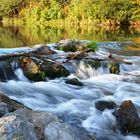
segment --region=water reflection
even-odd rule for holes
[[[131,28],[133,27],[128,28],[110,27],[106,28],[93,26],[75,27],[53,27],[45,26],[47,27],[41,26],[31,26],[33,27],[27,26],[23,26],[21,27],[0,27],[0,48],[9,48],[27,46],[35,44],[44,43],[52,43],[57,42],[62,39],[70,38],[94,40],[99,41],[124,41],[133,40],[139,43],[140,43],[140,32],[139,28]]]

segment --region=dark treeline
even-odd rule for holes
[[[84,22],[82,23],[92,22],[112,24],[125,24],[132,23],[139,24],[140,22],[140,0],[4,0],[0,0],[0,18],[4,17],[20,19],[25,22],[27,23],[33,21],[47,22],[57,20],[61,20],[77,22]]]

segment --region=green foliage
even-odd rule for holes
[[[79,22],[80,21],[85,21],[86,19],[86,23],[93,20],[101,22],[107,22],[111,24],[126,23],[130,21],[135,21],[140,20],[140,0],[80,0],[30,0],[0,0],[0,17],[5,16],[16,17],[24,19],[24,21],[41,21],[39,22],[45,21],[58,20],[62,19]]]
[[[0,16],[9,15],[10,16],[18,14],[19,11],[22,6],[22,4],[23,4],[25,0],[3,0],[5,1],[1,0],[0,1]]]
[[[46,75],[45,76],[45,72],[40,72],[39,74],[42,79],[44,79]]]
[[[89,51],[93,51],[94,52],[97,48],[97,42],[93,41],[92,41],[87,44],[87,48],[91,50]]]

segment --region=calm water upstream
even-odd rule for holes
[[[118,28],[114,29],[103,29],[98,27],[78,28],[53,28],[47,27],[43,28],[37,27],[28,28],[24,27],[19,28],[17,27],[0,27],[0,55],[13,52],[20,51],[25,51],[29,48],[24,48],[27,46],[43,43],[48,44],[58,42],[59,40],[69,38],[75,38],[85,40],[94,40],[98,41],[98,48],[96,53],[104,56],[105,55],[111,53],[116,56],[122,57],[134,64],[131,65],[119,63],[119,69],[120,73],[116,74],[110,73],[110,63],[106,62],[107,61],[99,62],[93,61],[92,63],[84,60],[78,61],[73,61],[65,66],[72,72],[68,77],[76,77],[85,85],[81,87],[65,84],[64,78],[60,78],[52,80],[39,82],[30,82],[23,74],[22,70],[19,68],[15,69],[14,72],[17,77],[17,79],[8,80],[7,82],[0,82],[0,90],[6,94],[11,98],[16,100],[22,103],[26,106],[34,110],[47,111],[53,112],[59,116],[63,121],[72,125],[84,128],[92,135],[96,136],[100,140],[138,140],[139,138],[133,135],[123,136],[118,129],[115,133],[112,129],[116,124],[116,120],[112,113],[115,110],[109,110],[107,109],[101,112],[95,108],[95,102],[99,100],[113,101],[119,106],[123,100],[132,100],[136,107],[140,116],[140,28],[122,29],[124,30]],[[58,52],[58,54],[63,54],[63,52]],[[51,47],[54,45],[50,45]]]

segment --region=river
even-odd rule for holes
[[[66,28],[47,27],[41,30],[40,27],[27,28],[23,27],[20,28],[16,27],[0,27],[0,53],[1,55],[18,51],[26,51],[26,46],[43,43],[50,44],[50,47],[53,47],[52,43],[58,42],[59,40],[69,38],[74,38],[82,40],[94,40],[98,41],[98,48],[96,53],[103,56],[107,54],[111,53],[115,56],[118,56],[125,59],[130,62],[132,62],[132,65],[121,63],[118,64],[119,73],[110,73],[110,66],[112,64],[106,61],[97,62],[95,61],[91,62],[84,60],[79,61],[75,60],[65,66],[71,71],[71,74],[67,77],[71,78],[76,77],[82,82],[84,86],[76,86],[67,84],[63,81],[66,79],[62,77],[47,81],[34,82],[30,82],[23,74],[22,70],[19,68],[15,69],[14,72],[18,79],[12,79],[5,82],[0,82],[0,90],[11,98],[18,101],[22,103],[26,106],[34,110],[41,111],[49,111],[55,113],[60,119],[66,123],[79,127],[83,128],[89,132],[89,134],[94,135],[97,139],[102,140],[138,140],[139,138],[134,135],[129,135],[125,136],[121,134],[118,129],[115,133],[112,129],[116,124],[116,120],[112,113],[115,110],[109,110],[107,109],[102,112],[95,108],[95,102],[101,100],[112,101],[119,105],[125,100],[131,100],[135,105],[137,109],[139,116],[140,114],[140,32],[139,28],[129,28],[123,29],[117,28],[103,29],[100,27],[76,28],[64,29]]]

